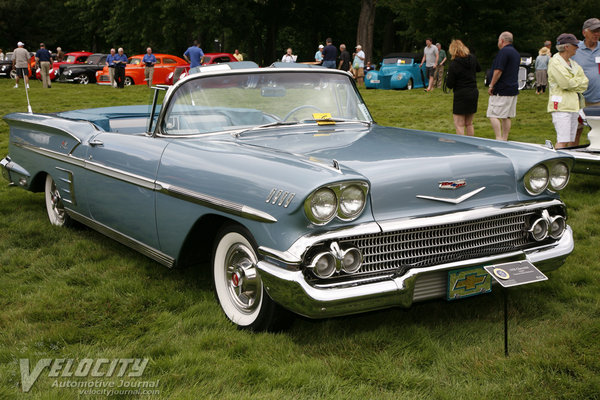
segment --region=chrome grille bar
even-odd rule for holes
[[[429,227],[414,228],[379,234],[373,234],[350,237],[339,242],[345,245],[353,245],[359,248],[363,254],[363,262],[359,274],[365,274],[387,272],[401,268],[423,267],[468,259],[522,249],[533,243],[526,233],[526,223],[534,211],[530,210],[525,210],[473,220]]]

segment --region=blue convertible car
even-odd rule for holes
[[[425,64],[419,66],[420,60],[422,60],[422,54],[404,53],[395,53],[385,56],[379,70],[368,71],[364,79],[366,89],[405,89],[410,90],[414,88],[422,88],[427,86],[426,69]]]
[[[258,69],[253,62],[201,68],[170,87],[156,87],[153,105],[89,109],[48,114],[13,113],[3,117],[10,127],[9,155],[1,161],[3,175],[15,186],[43,193],[51,224],[62,226],[78,221],[170,267],[193,263],[210,254],[211,261],[205,273],[213,276],[217,298],[226,316],[240,328],[275,329],[288,319],[289,311],[313,318],[345,315],[396,306],[408,307],[414,302],[437,298],[451,300],[491,291],[490,278],[481,267],[518,262],[532,263],[544,272],[559,267],[573,248],[573,234],[566,222],[567,212],[557,193],[568,184],[572,157],[534,146],[446,134],[379,126],[374,122],[351,77],[344,72],[311,66],[275,66]]]

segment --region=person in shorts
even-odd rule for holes
[[[362,86],[364,81],[364,68],[365,54],[360,43],[355,48],[355,53],[353,53],[353,61],[352,65],[354,77],[358,86]]]
[[[588,79],[581,66],[572,59],[578,48],[579,42],[573,34],[564,33],[557,37],[556,46],[558,52],[553,56],[548,65],[549,98],[547,110],[552,114],[552,119],[557,135],[556,148],[562,148],[576,145],[575,141],[578,123],[579,110],[582,106],[579,96],[588,88]]]
[[[426,45],[424,49],[424,54],[421,62],[419,66],[421,68],[424,62],[426,66],[426,76],[428,80],[428,87],[424,90],[427,92],[432,91],[434,87],[435,71],[439,61],[439,52],[437,47],[432,44],[432,39],[427,37],[426,41]]]
[[[500,49],[492,64],[491,72],[492,74],[488,91],[489,97],[487,113],[487,117],[489,118],[497,140],[507,141],[511,126],[511,119],[516,116],[517,95],[519,94],[518,83],[518,74],[520,62],[520,54],[513,46],[513,35],[509,32],[503,32],[498,38],[498,48]]]
[[[14,88],[18,88],[20,77],[24,80],[27,89],[29,89],[29,62],[30,56],[28,51],[24,47],[24,42],[18,42],[17,47],[13,53],[12,65],[16,70],[16,83]]]

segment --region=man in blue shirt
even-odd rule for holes
[[[599,42],[600,36],[600,20],[597,18],[590,18],[584,22],[582,32],[584,40],[579,42],[578,48],[576,54],[570,58],[583,68],[585,74],[589,81],[588,88],[583,94],[586,106],[600,106],[600,46]],[[579,124],[574,144],[579,145],[580,136],[583,129],[583,125]]]
[[[123,48],[119,48],[117,54],[114,58],[113,62],[115,66],[115,81],[118,88],[124,88],[125,74],[125,69],[128,59],[124,52]]]
[[[111,48],[110,53],[107,57],[106,60],[106,66],[108,67],[110,83],[113,88],[117,86],[116,85],[114,77],[114,66],[115,68],[114,62],[114,58],[116,54],[115,48]]]
[[[513,35],[509,32],[503,32],[498,39],[498,47],[500,50],[493,62],[492,67],[493,74],[489,84],[488,94],[490,95],[488,103],[487,116],[489,118],[497,140],[507,141],[511,126],[511,119],[516,116],[517,95],[519,94],[518,85],[518,76],[520,61],[520,55],[517,50],[513,47]]]
[[[322,65],[327,68],[334,69],[336,68],[337,51],[336,47],[332,45],[332,39],[327,37],[326,41],[326,45],[323,50],[323,61]]]
[[[156,63],[156,58],[154,54],[152,54],[152,50],[149,46],[147,49],[147,53],[143,57],[142,61],[145,65],[145,80],[146,80],[149,87],[153,86],[152,85],[153,76],[154,72],[154,66]]]
[[[49,74],[52,62],[52,57],[49,51],[45,47],[45,43],[40,43],[40,49],[36,53],[35,57],[37,65],[40,70],[41,77],[43,85],[43,88],[51,88],[51,82]]]
[[[186,61],[190,63],[190,68],[193,68],[202,65],[204,54],[197,40],[195,40],[192,46],[187,49],[184,53],[184,57]]]

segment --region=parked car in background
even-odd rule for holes
[[[600,106],[590,106],[583,109],[583,113],[585,117],[585,122],[589,125],[591,129],[588,133],[589,144],[565,148],[561,148],[559,151],[570,155],[575,158],[575,165],[572,172],[578,173],[596,175],[600,175]]]
[[[5,60],[0,61],[0,75],[8,78],[15,79],[16,77],[16,71],[17,70],[13,69],[12,62],[13,52],[7,52]],[[30,56],[28,68],[30,78],[32,77],[32,73],[35,69],[35,53],[29,52]]]
[[[94,53],[83,51],[79,51],[77,52],[70,52],[65,54],[65,60],[61,62],[54,62],[49,74],[52,81],[58,78],[60,71],[59,69],[61,65],[78,64],[84,64],[87,60],[89,56]],[[38,67],[36,70],[36,78],[41,80],[41,72]]]
[[[239,62],[232,54],[228,53],[205,53],[205,54],[202,66],[224,63],[233,62]],[[167,77],[166,83],[171,85],[179,79],[187,76],[189,69],[189,64],[183,67],[179,66]]]
[[[59,82],[72,82],[82,84],[96,83],[96,72],[101,70],[105,67],[107,54],[99,53],[94,53],[88,57],[84,64],[62,64],[59,68]]]
[[[154,54],[157,60],[154,69],[153,84],[165,84],[168,76],[177,68],[175,67],[189,65],[184,59],[173,55],[165,54]],[[132,85],[145,84],[144,65],[142,61],[144,54],[140,54],[129,58],[125,70],[125,86]],[[108,67],[104,67],[103,70],[96,73],[96,80],[98,84],[105,85],[110,85]]]
[[[410,90],[414,88],[421,88],[427,86],[426,79],[427,75],[425,65],[418,67],[424,54],[404,53],[393,53],[385,56],[378,71],[376,70],[365,72],[365,87],[368,89],[405,89]]]
[[[200,265],[203,257],[211,253],[210,269],[198,271],[212,277],[218,301],[226,317],[239,327],[258,330],[280,328],[291,311],[315,319],[370,311],[437,298],[455,300],[492,291],[491,279],[482,266],[534,265],[544,272],[558,268],[573,249],[573,236],[559,192],[567,185],[573,160],[569,155],[538,146],[448,134],[379,126],[373,120],[352,79],[346,72],[308,65],[278,63],[263,69],[250,61],[192,69],[190,75],[167,88],[157,86],[153,104],[88,109],[48,114],[14,113],[3,117],[10,129],[9,155],[0,162],[1,171],[13,186],[44,194],[50,223],[63,227],[77,220],[167,266]]]

